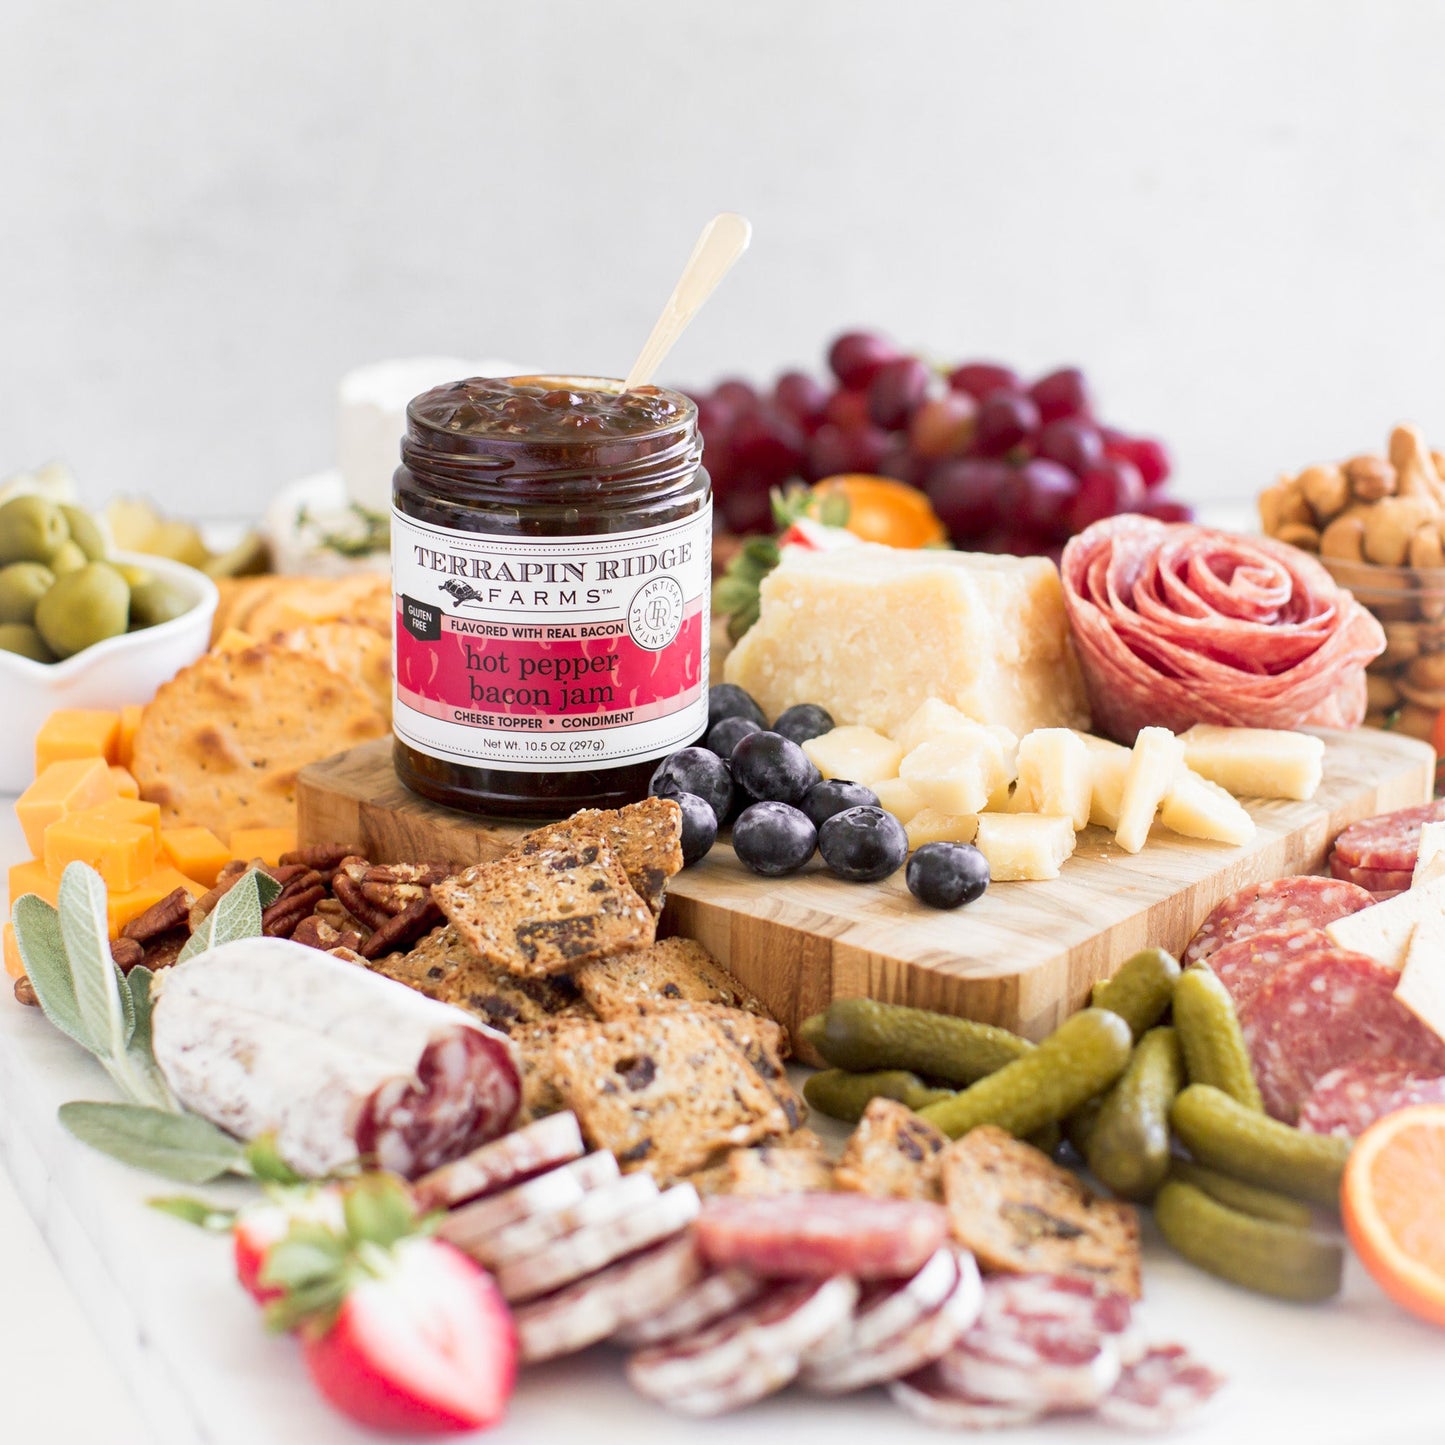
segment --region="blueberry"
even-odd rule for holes
[[[804,796],[799,805],[818,829],[832,816],[847,809],[863,806],[878,806],[879,800],[874,791],[858,783],[837,779],[827,779],[815,783]]]
[[[817,769],[799,746],[774,732],[760,731],[747,735],[738,742],[731,757],[734,780],[752,799],[797,804],[812,785],[821,779]]]
[[[875,882],[889,876],[902,866],[908,855],[908,842],[904,827],[895,816],[877,805],[849,807],[829,818],[819,830],[819,850],[825,864],[837,877],[856,882]]]
[[[681,845],[684,867],[689,867],[703,858],[712,849],[718,833],[718,818],[706,800],[694,793],[680,792],[669,795],[680,807],[682,812]]]
[[[935,908],[954,908],[974,901],[984,893],[990,881],[990,870],[984,855],[973,845],[948,842],[936,842],[923,845],[914,852],[908,862],[905,876],[908,888],[922,903]]]
[[[729,717],[746,718],[756,723],[760,729],[766,727],[766,717],[757,702],[742,687],[729,683],[722,683],[710,687],[708,695],[708,730],[712,729],[719,721]]]
[[[763,801],[752,804],[741,813],[733,826],[732,844],[738,859],[754,872],[770,877],[778,877],[797,872],[811,857],[816,847],[817,832],[810,820],[799,809],[778,801]]]
[[[733,716],[723,718],[709,730],[703,745],[723,758],[730,758],[739,741],[748,734],[762,731],[761,726],[750,718]]]
[[[804,703],[789,707],[774,721],[773,730],[799,745],[808,739],[824,735],[833,730],[836,725],[831,715],[818,704]]]
[[[719,821],[727,816],[733,801],[733,780],[726,762],[708,749],[694,746],[681,749],[666,757],[653,773],[649,788],[651,795],[675,797],[680,793],[693,793],[707,803]]]

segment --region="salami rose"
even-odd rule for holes
[[[1128,744],[1143,725],[1162,725],[1178,733],[1196,723],[1274,728],[1359,726],[1365,711],[1364,665],[1385,650],[1382,626],[1310,556],[1285,544],[1127,514],[1100,521],[1069,541],[1062,554],[1061,569],[1067,604],[1096,727]]]

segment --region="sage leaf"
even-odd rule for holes
[[[181,963],[209,950],[240,939],[259,937],[262,933],[262,911],[279,896],[280,886],[275,880],[257,870],[251,870],[235,883],[220,899],[180,952],[177,962]]]
[[[173,1216],[210,1232],[228,1232],[235,1222],[237,1211],[217,1208],[202,1200],[187,1196],[171,1196],[151,1199],[147,1201],[150,1207]]]
[[[136,965],[124,978],[123,986],[129,994],[134,1014],[134,1028],[127,1049],[128,1060],[145,1089],[146,1097],[136,1102],[153,1102],[167,1109],[176,1110],[178,1106],[155,1059],[152,1044],[152,993],[155,976],[153,971],[142,965]]]
[[[93,1051],[104,1062],[119,1060],[123,1057],[134,1027],[134,1014],[129,994],[111,956],[108,938],[106,886],[98,873],[83,863],[73,862],[65,867],[59,889],[59,926],[69,964],[79,1014]]]
[[[88,1102],[70,1102],[61,1106],[58,1116],[62,1125],[80,1141],[130,1166],[185,1184],[203,1184],[228,1173],[249,1174],[241,1143],[198,1116],[131,1104]]]
[[[95,1054],[96,1048],[82,1018],[56,909],[37,895],[26,894],[14,901],[12,915],[17,945],[28,976],[44,1013],[54,1026],[88,1051]]]

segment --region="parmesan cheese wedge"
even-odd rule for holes
[[[1184,836],[1237,845],[1247,843],[1255,834],[1254,821],[1244,807],[1223,788],[1186,768],[1174,781],[1161,806],[1160,821],[1167,829]]]
[[[1192,770],[1235,795],[1304,800],[1314,797],[1323,776],[1324,740],[1308,734],[1286,730],[1227,727],[1197,724],[1182,734],[1186,761]]]
[[[1125,774],[1115,838],[1119,846],[1131,853],[1138,853],[1145,844],[1156,813],[1184,766],[1185,747],[1182,741],[1165,727],[1145,727],[1138,733]]]
[[[805,740],[801,747],[825,778],[853,781],[870,786],[877,781],[897,778],[903,750],[898,743],[870,728],[862,726],[841,726],[817,737]]]
[[[1445,822],[1425,824],[1422,830],[1418,855],[1410,887],[1415,888],[1445,877]]]
[[[1123,745],[1091,734],[1075,731],[1075,735],[1085,747],[1090,759],[1091,787],[1090,823],[1113,830],[1117,827],[1125,777],[1131,757],[1131,750]]]
[[[992,800],[1004,795],[1015,776],[1017,740],[1008,729],[971,723],[967,727],[918,745],[903,757],[897,773],[928,806],[950,814],[978,813],[984,811]]]
[[[1058,877],[1061,865],[1074,851],[1076,836],[1070,820],[1066,817],[1035,814],[985,815],[979,816],[975,843],[988,861],[992,881],[1046,880]]]
[[[1018,784],[1010,804],[1022,794],[1026,807],[1015,810],[1012,806],[1004,811],[1030,811],[1052,816],[1068,816],[1076,830],[1086,827],[1090,820],[1092,792],[1092,772],[1088,750],[1074,731],[1066,729],[1036,729],[1020,741],[1017,754]]]
[[[930,697],[917,708],[902,725],[893,730],[892,735],[906,754],[926,742],[935,741],[951,734],[976,728],[979,724],[954,706],[936,697]]]
[[[880,806],[906,824],[924,807],[923,802],[907,782],[900,778],[876,779],[868,785],[878,797]]]
[[[1445,912],[1423,916],[1413,929],[1395,996],[1438,1036],[1445,1040]]]
[[[979,821],[978,816],[973,814],[949,815],[932,808],[922,808],[904,825],[910,852],[928,843],[941,842],[972,843],[976,837]]]
[[[1406,891],[1393,898],[1330,923],[1324,931],[1341,947],[1369,955],[1388,967],[1399,971],[1404,965],[1417,925],[1424,921],[1439,919],[1445,912],[1445,878]]]

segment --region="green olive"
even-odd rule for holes
[[[130,593],[123,577],[113,568],[103,562],[92,562],[73,572],[60,576],[40,601],[36,610],[35,625],[47,645],[61,658],[69,657],[96,643],[127,631]]]
[[[0,624],[33,624],[35,610],[39,600],[56,579],[50,569],[37,562],[18,562],[0,569]]]
[[[34,627],[23,623],[0,623],[0,650],[20,655],[42,663],[51,663],[55,661],[55,657]]]
[[[67,540],[52,554],[48,564],[50,569],[57,577],[80,569],[87,565],[87,557],[82,548],[72,540]]]
[[[130,611],[132,627],[148,627],[171,620],[190,610],[191,602],[187,594],[173,583],[160,578],[153,578],[131,586]]]
[[[69,531],[64,515],[59,506],[38,495],[26,494],[13,498],[0,507],[0,565],[18,561],[36,561],[48,563],[53,555],[69,540]]]
[[[118,571],[132,589],[153,581],[154,573],[145,567],[137,564],[113,561],[109,563]]]
[[[106,557],[107,547],[105,536],[96,520],[82,508],[72,505],[62,504],[61,509],[69,528],[70,537],[90,561],[102,560]]]

